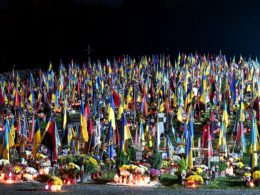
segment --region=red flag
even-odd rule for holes
[[[93,123],[91,119],[90,119],[89,124],[89,128],[88,128],[90,136],[93,132]]]
[[[207,124],[203,127],[202,140],[202,148],[207,148],[208,147],[207,144],[208,138],[208,134],[210,130],[210,126]]]
[[[119,96],[113,88],[113,92],[112,90],[113,93],[114,103],[116,107],[119,107],[120,103],[120,97]]]
[[[55,123],[53,119],[51,119],[49,123],[49,125],[47,131],[44,136],[42,140],[42,144],[46,146],[51,152],[52,156],[52,160],[55,161],[59,160],[58,159],[58,152],[56,140],[55,129]]]
[[[87,103],[84,110],[84,115],[87,119],[88,117],[88,116],[90,113],[90,108],[88,103]]]
[[[21,100],[20,102],[20,97],[18,91],[16,91],[15,94],[15,108],[19,108],[20,106]]]

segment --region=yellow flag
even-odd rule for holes
[[[165,102],[162,102],[159,109],[159,112],[163,112],[165,109]]]
[[[181,123],[183,120],[182,113],[183,115],[182,107],[179,107],[178,110],[177,114],[177,118]]]
[[[118,115],[117,119],[121,119],[121,117],[124,111],[124,102],[121,102],[118,113]]]

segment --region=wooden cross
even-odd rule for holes
[[[88,44],[88,48],[83,50],[86,51],[87,51],[88,55],[88,61],[90,64],[90,55],[92,51],[93,51],[95,50],[91,48],[90,44]]]

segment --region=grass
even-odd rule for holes
[[[202,188],[211,189],[226,189],[235,188],[233,189],[239,188],[241,189],[246,188],[245,183],[240,176],[230,176],[228,177],[220,177],[210,182],[209,185],[203,185]]]
[[[173,175],[174,176],[170,175],[169,175],[165,174],[167,175],[162,175],[160,178],[160,183],[165,186],[171,186],[176,187],[180,186],[180,184],[177,176]]]

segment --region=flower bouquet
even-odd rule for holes
[[[61,179],[60,178],[56,176],[51,176],[53,177],[49,178],[45,187],[46,190],[55,191],[60,191],[62,187],[63,183]]]
[[[38,174],[37,170],[32,167],[26,167],[24,170],[24,172],[22,176],[23,177],[22,179],[27,181],[31,181],[38,176]]]
[[[5,176],[5,180],[21,180],[22,176],[21,178],[24,167],[25,168],[24,166],[20,164],[12,165],[11,166],[10,164],[6,166],[4,171],[5,175],[4,178]]]
[[[90,156],[89,156],[84,160],[83,165],[84,163],[84,168],[85,172],[90,173],[90,174],[95,173],[99,171],[99,167],[98,163],[96,159]]]
[[[203,184],[203,179],[200,175],[194,174],[196,175],[190,175],[187,179],[187,185],[190,186],[199,185]]]
[[[75,184],[77,181],[78,176],[79,178],[80,172],[80,167],[74,163],[72,162],[69,163],[64,166],[61,166],[59,169],[59,176],[63,179],[64,183],[71,184]]]
[[[255,184],[258,185],[260,184],[260,170],[257,170],[253,172],[252,177],[254,181]]]
[[[151,169],[149,173],[150,173],[150,177],[151,181],[153,181],[158,179],[160,175],[160,170],[156,169]]]

